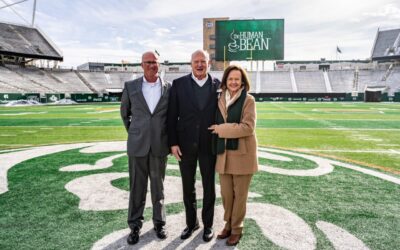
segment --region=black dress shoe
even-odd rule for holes
[[[139,239],[140,229],[133,229],[135,230],[131,230],[131,231],[127,238],[127,242],[129,245],[133,245],[137,243],[138,243]]]
[[[209,242],[213,237],[214,236],[214,232],[212,228],[210,227],[206,228],[205,227],[203,235],[203,239],[205,242]]]
[[[156,233],[156,235],[159,239],[163,239],[167,238],[167,234],[165,228],[165,226],[161,226],[162,225],[158,226],[155,226],[154,229]]]
[[[181,235],[181,239],[186,239],[188,238],[192,235],[195,230],[199,229],[199,224],[197,224],[192,228],[186,227],[182,233]]]

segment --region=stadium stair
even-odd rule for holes
[[[328,93],[332,93],[332,88],[328,74],[328,72],[327,71],[323,71],[324,82],[325,84],[326,90]]]
[[[80,80],[94,93],[100,93],[83,77],[78,71],[74,71]]]
[[[298,90],[295,77],[294,74],[293,68],[291,66],[290,71],[290,76],[292,87],[292,89],[293,93],[297,93],[298,91]]]
[[[381,80],[383,81],[387,81],[386,80],[390,75],[392,71],[393,67],[394,64],[392,63],[386,71],[384,75],[383,75]]]
[[[49,72],[45,70],[41,69],[41,71],[45,74],[50,78],[51,78],[57,82],[60,83],[65,84],[65,82],[61,80]]]
[[[357,66],[354,72],[353,85],[353,91],[356,91],[357,93],[358,89],[358,84],[359,74],[359,70]]]

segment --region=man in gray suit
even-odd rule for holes
[[[164,189],[163,184],[165,176],[167,157],[169,150],[167,139],[166,123],[170,84],[161,79],[158,73],[159,67],[158,56],[153,52],[148,51],[142,55],[142,61],[141,65],[144,71],[144,76],[132,81],[125,82],[120,109],[123,122],[128,133],[127,149],[129,165],[130,189],[128,216],[128,224],[131,230],[127,240],[128,244],[136,244],[139,240],[139,236],[143,221],[143,212],[145,207],[148,179],[150,177],[150,182],[151,196],[153,208],[153,219],[154,229],[158,238],[165,239],[167,236],[165,229],[166,217],[164,203]]]

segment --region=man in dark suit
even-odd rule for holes
[[[191,61],[192,73],[174,80],[172,86],[170,93],[168,112],[168,143],[171,148],[171,152],[179,162],[183,186],[183,194],[186,216],[186,222],[187,226],[181,235],[181,239],[186,239],[190,237],[194,231],[199,228],[199,224],[196,211],[197,209],[195,187],[195,178],[197,162],[199,162],[200,170],[204,192],[203,200],[202,219],[204,225],[203,240],[210,241],[214,234],[212,226],[213,224],[215,197],[215,157],[211,151],[211,134],[208,127],[214,124],[217,105],[217,90],[219,86],[219,80],[212,77],[207,73],[210,61],[208,52],[201,50],[197,50],[192,54]]]
[[[125,82],[120,109],[123,122],[128,133],[127,149],[129,165],[130,189],[128,216],[128,224],[131,230],[127,240],[128,244],[136,244],[139,240],[139,236],[143,221],[143,212],[145,207],[148,179],[150,177],[151,196],[153,208],[153,222],[157,237],[164,240],[167,236],[165,229],[166,217],[164,203],[164,189],[163,184],[165,176],[166,163],[169,152],[167,141],[166,123],[170,84],[164,81],[160,78],[158,73],[159,67],[158,56],[153,52],[147,52],[142,55],[142,61],[141,65],[144,71],[144,76],[132,81]]]

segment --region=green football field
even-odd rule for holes
[[[245,249],[400,249],[400,104],[392,103],[292,103],[266,102],[257,104],[257,136],[260,148],[259,153],[260,168],[251,181],[244,235],[237,248]],[[47,106],[27,107],[0,107],[0,249],[133,249],[126,246],[122,230],[126,229],[128,177],[127,172],[127,158],[122,149],[127,136],[119,117],[119,105],[115,104],[101,105]],[[180,174],[175,160],[170,157],[166,175],[166,201],[168,238],[164,241],[157,241],[152,231],[145,228],[151,228],[151,207],[145,208],[145,225],[137,248],[152,249],[226,249],[217,239],[206,245],[198,236],[183,242],[174,233],[183,231],[184,210],[181,194]],[[222,223],[222,216],[217,212],[214,221],[214,230],[220,231]],[[221,211],[221,198],[217,196],[216,211]],[[201,208],[201,195],[198,199],[198,207]]]
[[[259,145],[289,149],[332,157],[346,161],[355,162],[373,167],[379,168],[399,174],[400,168],[400,104],[395,103],[257,103],[257,134]],[[83,142],[126,140],[126,134],[119,116],[119,106],[115,104],[104,105],[50,106],[28,107],[0,107],[0,150],[52,144]]]

